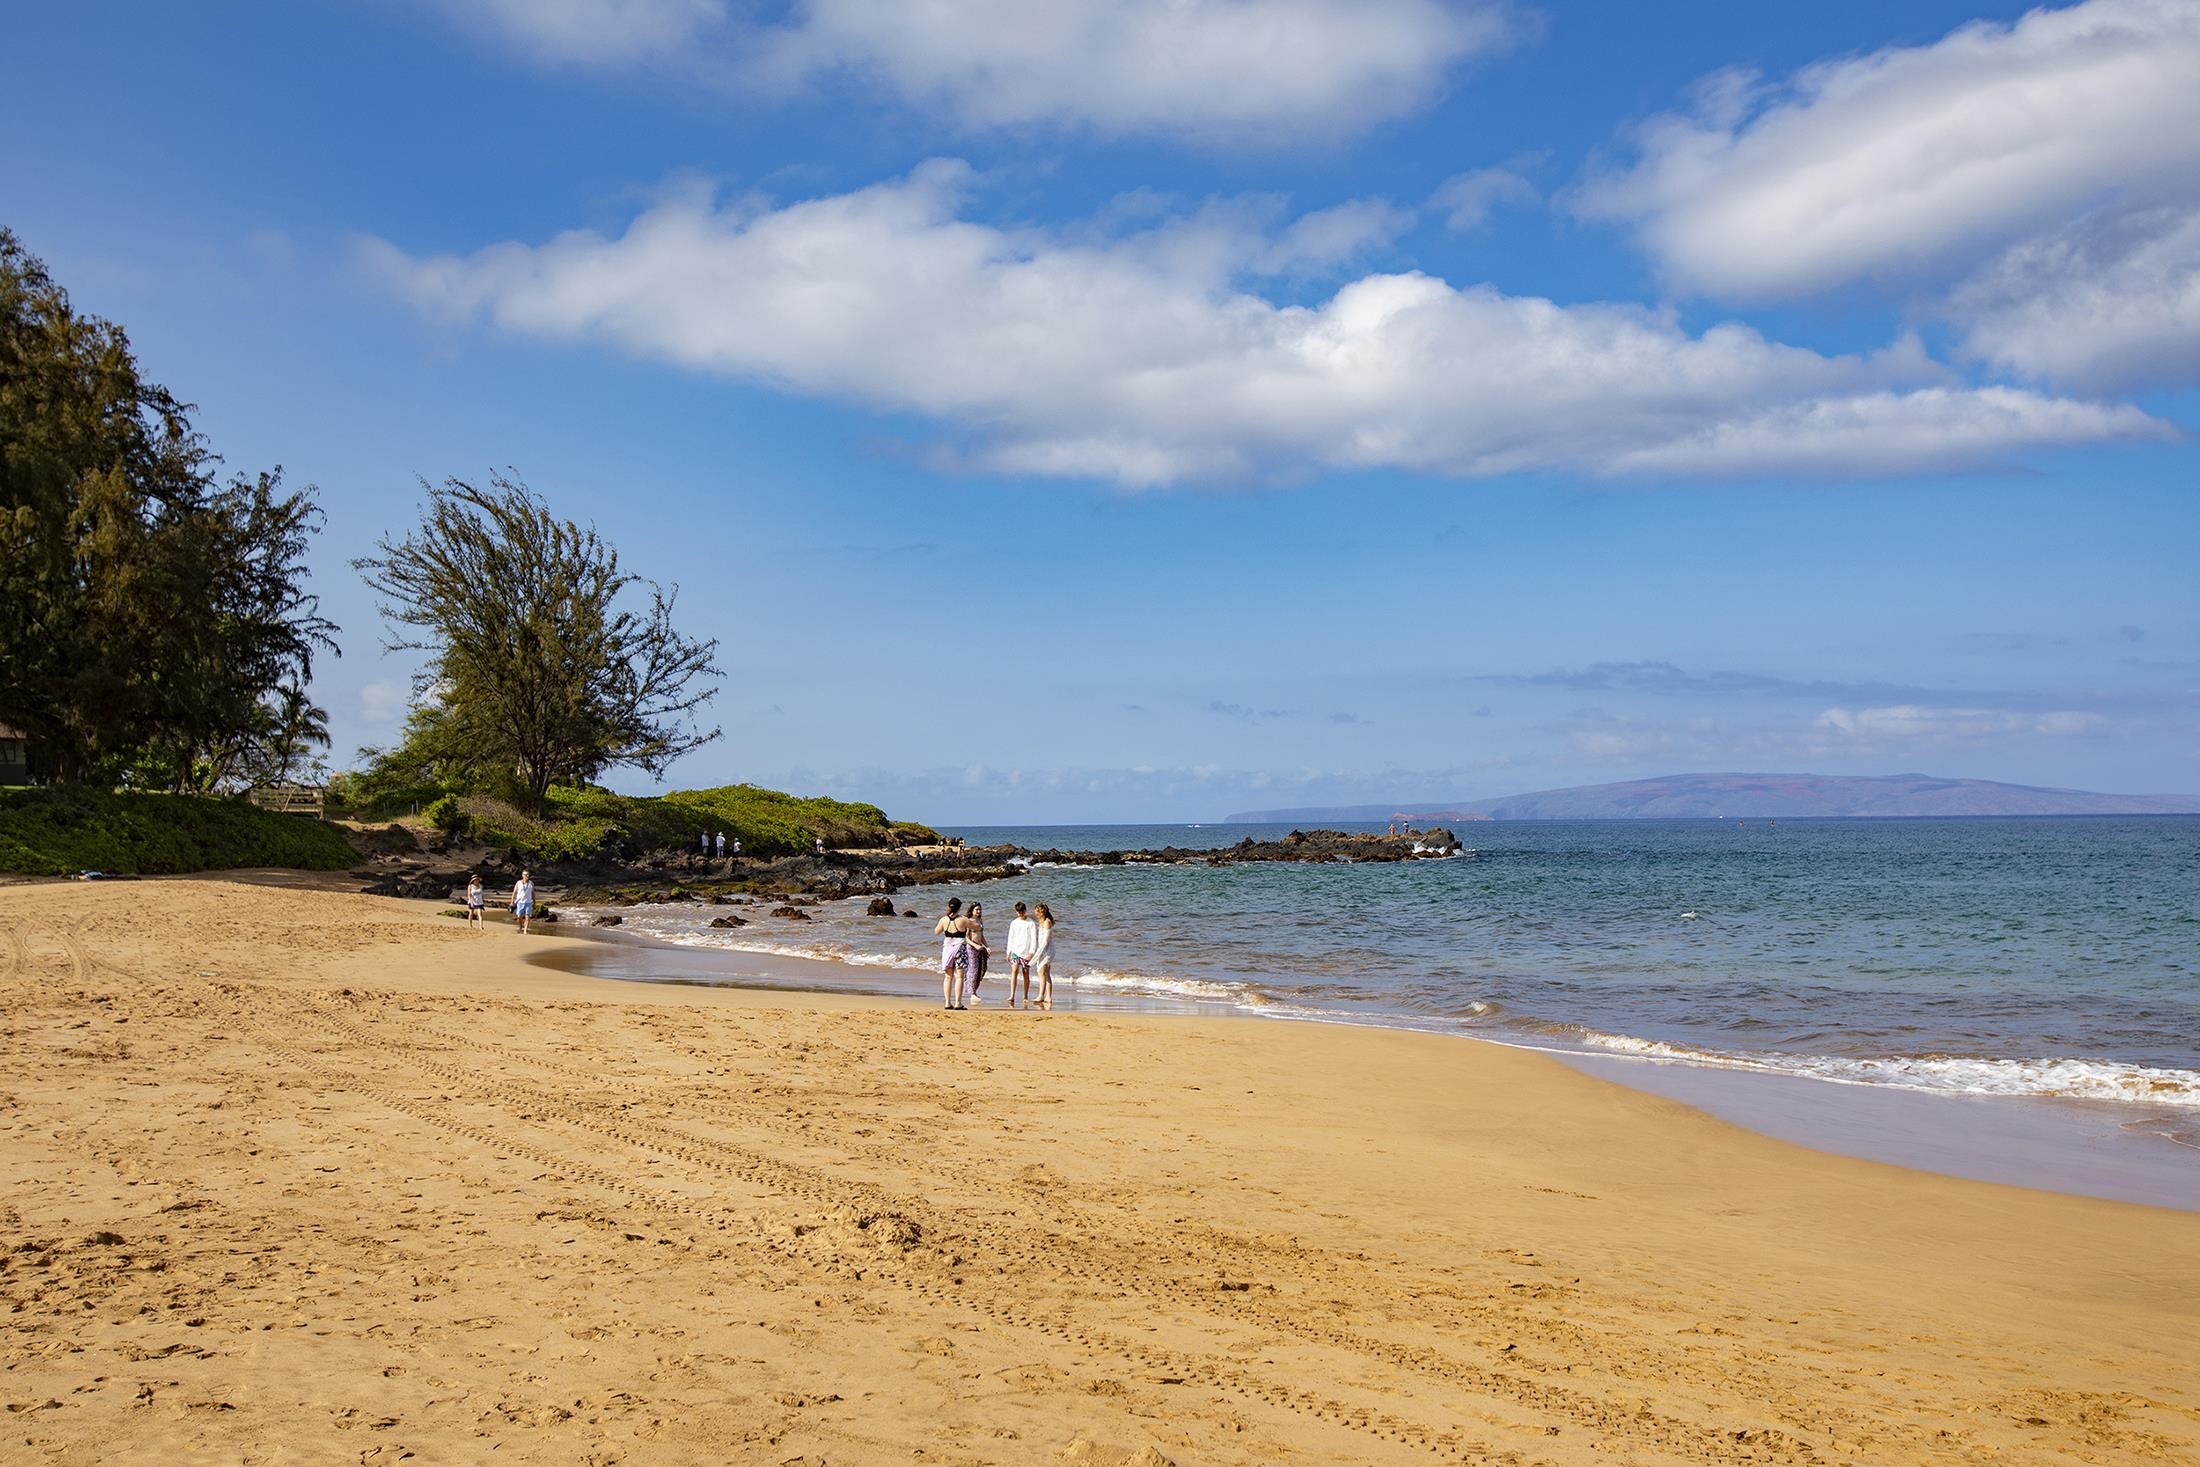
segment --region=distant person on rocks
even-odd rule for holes
[[[469,924],[478,929],[484,925],[485,892],[479,873],[471,873],[466,891],[465,902]]]
[[[1036,972],[1039,982],[1038,1007],[1051,1009],[1051,968],[1053,957],[1053,937],[1055,921],[1048,904],[1041,903],[1036,906],[1035,945],[1030,965]]]
[[[982,920],[982,904],[973,901],[967,908],[965,925],[964,986],[964,1006],[981,1002],[979,990],[986,972],[989,956]]]
[[[964,965],[966,942],[966,924],[961,915],[961,898],[950,898],[945,913],[935,925],[935,935],[942,937],[941,969],[943,976],[943,1008],[951,1011],[965,1007],[959,1000],[959,986]]]
[[[708,858],[711,852],[711,839],[709,831],[704,831],[700,837],[702,855]]]
[[[511,909],[518,923],[521,935],[527,935],[535,901],[535,888],[530,871],[523,869],[512,891]]]
[[[724,831],[719,831],[715,839],[715,853],[718,859],[723,859],[726,855],[726,837]]]
[[[741,854],[741,843],[737,834],[733,839],[731,845],[732,855],[737,859]]]
[[[1009,1007],[1019,1007],[1019,992],[1024,1000],[1030,999],[1032,971],[1031,960],[1037,944],[1037,925],[1027,914],[1026,904],[1020,901],[1014,905],[1015,915],[1009,926],[1007,948],[1011,963]]]
[[[821,836],[813,836],[814,852],[816,856],[822,858],[825,854],[825,845]]]

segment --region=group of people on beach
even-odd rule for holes
[[[980,902],[963,903],[960,897],[950,899],[934,930],[942,940],[943,1007],[952,1012],[983,1002],[980,992],[991,959]],[[1051,1009],[1054,916],[1045,902],[1030,908],[1018,900],[1007,933],[1007,950],[1010,962],[1008,1007]],[[522,870],[512,889],[508,905],[522,935],[527,934],[537,901],[531,870]],[[478,929],[485,921],[486,891],[479,873],[472,873],[465,892],[466,917]]]
[[[982,1001],[979,991],[986,974],[990,952],[984,927],[982,902],[971,902],[966,910],[960,898],[949,898],[946,911],[935,925],[935,934],[942,939],[943,1008],[949,1011],[963,1010]],[[1019,900],[1007,934],[1007,950],[1011,962],[1008,1007],[1051,1008],[1054,918],[1047,904],[1040,903],[1030,910]]]
[[[527,935],[534,912],[536,893],[530,870],[523,869],[513,887],[509,901],[510,910],[516,921],[521,935]],[[485,922],[486,890],[478,872],[470,875],[465,897],[466,913],[469,923],[478,927]]]

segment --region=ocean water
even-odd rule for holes
[[[804,924],[737,907],[752,923],[734,932],[707,927],[720,908],[628,908],[624,930],[680,944],[834,959],[862,971],[866,987],[936,995],[931,921],[951,894],[984,901],[995,952],[1000,954],[1014,900],[1048,903],[1057,916],[1057,1007],[1141,1003],[1465,1033],[1519,1045],[1957,1094],[2054,1097],[2106,1103],[2166,1122],[2162,1132],[2200,1144],[2200,817],[1875,821],[1474,822],[1453,827],[1467,847],[1458,857],[1391,865],[1258,864],[1230,867],[1047,867],[984,886],[911,888],[896,898],[927,920],[866,918],[861,901],[821,905]],[[1221,847],[1288,826],[1176,825],[956,830],[974,845],[1008,840],[1026,848]]]

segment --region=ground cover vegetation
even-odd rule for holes
[[[809,853],[820,840],[831,850],[868,849],[937,842],[937,833],[911,822],[891,822],[877,806],[818,797],[799,797],[747,784],[674,792],[659,796],[626,796],[599,788],[553,787],[548,793],[548,814],[539,818],[493,796],[447,792],[423,808],[424,817],[447,833],[544,860],[632,859],[664,850],[700,850],[699,836],[722,833],[747,856],[766,857]]]
[[[0,790],[0,871],[33,875],[63,875],[89,871],[117,874],[167,874],[259,867],[342,871],[360,859],[339,830],[323,822],[258,809],[241,799],[158,792],[118,791],[75,784]]]

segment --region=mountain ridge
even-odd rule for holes
[[[1906,818],[1979,816],[2120,815],[2200,813],[2200,796],[2114,794],[1909,773],[1883,776],[1834,776],[1810,774],[1707,773],[1671,775],[1642,780],[1541,790],[1484,800],[1436,800],[1385,805],[1303,807],[1233,813],[1225,821],[1249,823],[1385,821],[1399,815],[1419,820],[1461,819],[1758,818]]]

